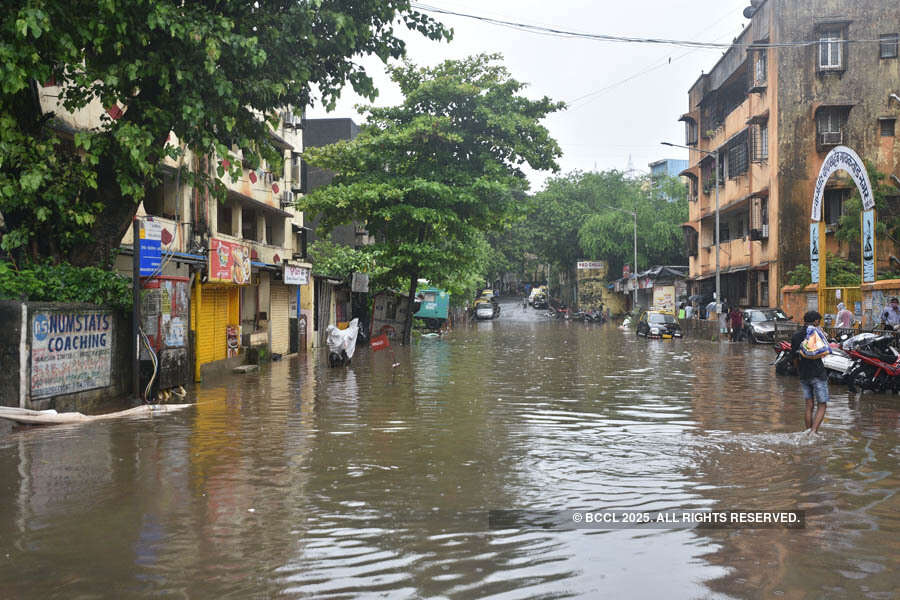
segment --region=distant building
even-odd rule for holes
[[[710,71],[701,74],[689,91],[689,110],[679,119],[686,124],[685,144],[691,147],[689,167],[683,172],[690,178],[689,219],[684,228],[690,263],[691,294],[709,295],[714,289],[716,265],[715,198],[718,187],[721,289],[723,299],[743,305],[776,306],[790,269],[809,262],[809,237],[811,206],[817,176],[827,153],[836,146],[847,145],[886,174],[897,176],[900,156],[896,127],[900,104],[892,95],[900,94],[900,64],[897,59],[900,36],[900,5],[894,0],[869,0],[865,2],[835,2],[828,0],[754,0],[744,13],[751,21]],[[828,226],[827,251],[858,261],[858,244],[839,243],[834,234],[855,184],[837,176],[830,178],[824,193],[824,218]],[[886,237],[879,241],[878,264],[885,269],[897,251]],[[886,205],[900,206],[899,189]],[[719,158],[718,174],[715,169],[715,153]]]
[[[655,190],[657,187],[657,183],[660,178],[673,177],[681,177],[687,185],[687,179],[681,176],[682,172],[689,167],[689,161],[680,159],[662,159],[657,161],[649,163],[650,171],[650,178]],[[665,194],[659,194],[668,201],[672,201],[674,199]]]
[[[359,132],[359,127],[351,118],[315,118],[303,120],[303,140],[304,148],[326,146],[342,140],[354,140]],[[330,233],[332,242],[355,248],[369,243],[368,234],[363,225],[351,223],[334,228]],[[303,162],[301,177],[303,184],[303,192],[306,193],[331,183],[335,174],[328,170],[310,166]],[[315,230],[320,220],[318,216],[311,216],[307,221],[309,229],[307,233],[310,244],[317,239]]]

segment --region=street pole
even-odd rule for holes
[[[633,310],[636,311],[637,309],[637,275],[638,271],[637,266],[637,228],[636,209],[632,214],[634,221],[634,266],[633,264],[634,272],[634,278],[635,276],[633,291]]]
[[[714,152],[715,166],[715,280],[717,309],[721,312],[720,273],[720,224],[719,201],[719,152],[717,148]]]

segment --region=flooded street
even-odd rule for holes
[[[349,369],[327,369],[324,360],[294,358],[274,363],[262,373],[209,381],[196,391],[197,407],[148,420],[127,420],[22,430],[0,438],[0,598],[188,597],[193,598],[343,597],[549,598],[564,597],[692,598],[893,598],[900,583],[900,481],[897,397],[866,393],[857,399],[835,385],[820,439],[803,437],[803,407],[798,380],[773,376],[771,347],[687,340],[648,341],[612,327],[552,321],[518,304],[505,304],[499,320],[473,323],[441,338],[422,338],[410,348],[393,348],[400,366],[391,370],[392,355],[360,348]],[[806,510],[806,529],[489,530],[488,510]]]

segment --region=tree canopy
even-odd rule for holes
[[[652,184],[647,177],[630,178],[621,172],[613,170],[601,172],[576,172],[549,180],[543,192],[536,194],[533,220],[536,252],[560,269],[572,270],[578,259],[603,259],[609,262],[610,273],[621,272],[622,265],[633,263],[634,220],[631,213],[637,212],[638,264],[643,269],[658,264],[687,264],[681,226],[688,216],[686,193],[683,185],[676,179],[667,178]]]
[[[399,86],[406,100],[398,106],[367,109],[368,119],[357,138],[321,148],[311,148],[303,154],[308,163],[337,173],[331,185],[318,189],[299,200],[299,209],[322,216],[321,226],[326,230],[351,221],[362,221],[377,242],[367,251],[378,252],[389,277],[409,282],[411,294],[419,277],[448,288],[467,285],[484,272],[488,247],[484,232],[500,230],[522,211],[527,181],[521,167],[526,164],[535,170],[555,169],[560,149],[539,120],[563,106],[545,97],[534,101],[523,95],[524,85],[511,77],[496,55],[479,55],[463,60],[445,62],[433,68],[419,68],[407,62],[390,69],[391,77]]]
[[[386,61],[403,55],[404,43],[393,31],[397,22],[432,39],[450,38],[450,32],[432,18],[411,9],[409,0],[297,0],[293,2],[266,0],[223,0],[214,3],[173,0],[118,0],[51,2],[6,1],[0,23],[0,211],[5,221],[1,248],[15,257],[65,259],[77,264],[92,264],[105,260],[131,222],[139,201],[159,180],[158,166],[164,157],[179,158],[187,147],[197,155],[227,157],[232,147],[241,149],[246,163],[255,168],[262,159],[279,166],[281,154],[268,133],[282,107],[302,108],[317,100],[331,105],[347,82],[362,96],[375,97],[373,82],[354,59],[371,53]],[[74,112],[96,101],[109,110],[98,129],[60,136],[60,122],[41,111],[39,97],[45,84],[58,84],[64,109]],[[187,173],[218,195],[225,193],[216,172]],[[238,175],[241,163],[232,160],[231,172]],[[170,131],[176,135],[179,144],[171,144]]]

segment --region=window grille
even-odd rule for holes
[[[892,34],[880,35],[880,42],[879,46],[880,50],[880,58],[884,59],[889,58],[898,58],[898,43],[900,43],[900,34],[894,33]]]

